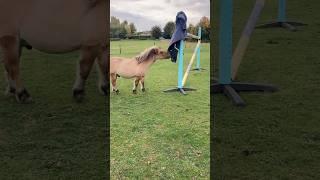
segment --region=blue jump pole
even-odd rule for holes
[[[180,42],[178,57],[178,83],[176,88],[171,88],[163,91],[166,92],[177,92],[177,91],[185,95],[188,94],[184,91],[195,91],[196,89],[188,87],[184,87],[183,83],[184,69],[184,42],[182,39]]]
[[[184,62],[183,58],[184,50],[184,42],[182,39],[180,42],[179,52],[178,61],[178,86],[176,87],[181,88],[183,88],[182,82],[183,76]]]
[[[252,91],[273,92],[277,90],[277,87],[273,86],[274,85],[251,83],[233,82],[231,78],[232,56],[233,55],[232,50],[232,24],[233,0],[220,0],[220,8],[219,43],[219,63],[220,61],[219,70],[219,77],[218,82],[211,85],[211,93],[223,93],[233,101],[234,105],[239,106],[245,106],[245,103],[238,93],[242,91]],[[258,0],[253,11],[253,14],[256,14],[256,10],[261,8],[259,6],[264,3],[264,0]],[[256,16],[251,16],[248,21],[250,22],[256,21]],[[249,30],[254,29],[252,23],[248,23]]]
[[[231,82],[231,74],[232,52],[232,28],[233,0],[221,0],[220,3],[220,21],[219,42],[219,59],[220,63],[219,78],[219,83],[222,84],[230,84]]]
[[[257,28],[272,28],[279,27],[287,29],[291,31],[295,31],[298,29],[294,26],[303,26],[308,25],[303,23],[297,22],[287,21],[286,9],[287,5],[287,1],[285,0],[278,0],[278,15],[277,20],[269,23],[257,26]]]
[[[200,45],[197,51],[197,58],[196,69],[200,70]],[[201,27],[199,27],[198,30],[198,36],[201,40]]]
[[[278,0],[278,22],[286,22],[286,0]]]

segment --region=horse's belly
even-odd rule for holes
[[[130,79],[128,78],[133,78],[139,76],[141,76],[141,73],[139,68],[135,66],[133,62],[132,64],[130,63],[122,63],[124,64],[120,64],[120,66],[117,70],[117,74],[121,76],[122,77],[126,78]]]
[[[24,16],[21,21],[20,36],[35,48],[46,52],[61,53],[71,51],[76,49],[83,45],[96,45],[101,43],[106,36],[106,28],[102,30],[101,29],[106,22],[101,20],[101,16],[105,17],[99,8],[96,7],[91,9],[87,6],[89,1],[83,0],[67,0],[69,1],[61,0],[33,0],[33,5],[26,11]],[[101,27],[93,26],[96,24],[101,24]],[[100,31],[105,31],[103,36]]]

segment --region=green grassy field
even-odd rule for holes
[[[203,44],[201,53],[202,61],[202,66],[208,70],[201,72],[192,72],[189,77],[189,85],[198,89],[194,92],[191,92],[186,96],[176,93],[163,93],[162,91],[166,89],[177,85],[177,64],[172,63],[170,60],[156,62],[151,68],[146,78],[146,93],[139,91],[137,95],[132,94],[132,80],[122,79],[118,79],[120,95],[111,94],[111,175],[112,179],[190,179],[194,178],[199,179],[208,179],[209,175],[209,114],[210,110],[209,93],[209,44]],[[133,57],[145,49],[155,44],[165,49],[168,45],[168,41],[142,41],[131,40],[127,41],[111,41],[111,56],[116,56]],[[187,43],[185,54],[185,68],[192,54],[196,43]],[[119,45],[122,50],[120,56]]]
[[[78,59],[78,52],[62,55],[49,55],[33,50],[31,51],[24,51],[22,58],[22,77],[27,88],[33,97],[34,103],[30,104],[18,104],[14,98],[4,96],[4,92],[6,85],[4,78],[4,73],[0,73],[0,94],[0,179],[106,179],[106,161],[105,155],[106,149],[105,130],[106,110],[105,105],[106,99],[98,93],[97,85],[97,73],[94,69],[89,78],[87,86],[87,95],[85,101],[81,103],[76,103],[72,98],[72,87],[75,77],[76,64]],[[1,63],[0,71],[4,72],[3,66]]]
[[[253,34],[248,50],[240,67],[239,76],[239,81],[271,83],[280,87],[280,91],[272,94],[266,93],[242,93],[241,95],[247,103],[247,107],[243,108],[234,107],[223,95],[214,95],[216,116],[213,151],[214,155],[214,179],[304,179],[320,179],[320,108],[319,104],[320,94],[319,58],[320,36],[320,3],[315,0],[304,1],[290,0],[288,4],[288,12],[289,20],[295,20],[310,24],[296,32],[289,32],[283,29],[257,29]],[[246,1],[234,1],[234,33],[234,45],[235,45],[254,4],[254,0]],[[277,0],[266,1],[266,6],[258,23],[266,22],[276,18]],[[214,18],[218,21],[218,10]],[[215,4],[216,11],[219,5]]]

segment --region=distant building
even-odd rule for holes
[[[130,36],[127,37],[130,39],[148,39],[152,38],[151,31],[141,31],[143,32],[138,32]]]

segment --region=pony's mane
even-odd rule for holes
[[[137,56],[134,58],[138,61],[138,65],[139,64],[146,61],[153,59],[152,56],[156,55],[155,54],[155,50],[159,48],[155,46],[153,46],[151,47],[146,49]]]

